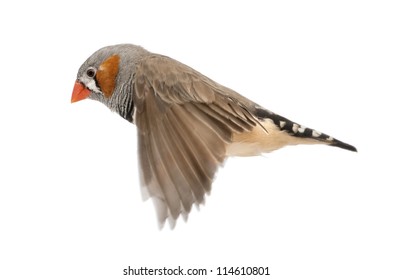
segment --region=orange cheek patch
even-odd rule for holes
[[[112,95],[115,87],[116,79],[119,69],[120,57],[117,55],[113,55],[104,61],[100,66],[97,72],[96,77],[98,84],[101,89],[101,90],[106,98],[110,98]]]

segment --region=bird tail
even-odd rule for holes
[[[356,147],[353,146],[344,142],[338,140],[334,138],[333,139],[333,140],[331,144],[329,144],[329,145],[337,147],[351,151],[356,152],[357,152],[357,151]]]
[[[300,125],[288,119],[262,108],[258,108],[256,112],[256,116],[262,121],[269,119],[282,131],[284,131],[290,135],[296,137],[306,139],[313,139],[321,142],[328,145],[345,149],[350,151],[357,152],[357,149],[353,146],[330,136],[313,129]]]

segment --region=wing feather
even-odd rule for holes
[[[138,130],[138,144],[139,160],[142,186],[146,188],[149,196],[154,199],[160,225],[164,223],[166,219],[175,221],[180,214],[188,215],[192,208],[193,203],[197,205],[203,202],[205,194],[210,192],[213,179],[218,168],[224,162],[226,155],[226,147],[232,140],[233,132],[251,131],[257,123],[246,107],[228,95],[228,90],[187,66],[167,57],[154,55],[141,62],[137,69],[134,79],[134,100],[136,113],[135,120]]]

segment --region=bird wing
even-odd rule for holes
[[[189,67],[168,57],[154,55],[142,61],[138,66],[134,79],[134,87],[135,121],[138,131],[138,147],[141,183],[146,189],[148,194],[154,200],[161,227],[167,218],[174,227],[174,223],[181,213],[186,217],[191,210],[193,204],[197,205],[203,202],[205,194],[210,192],[213,179],[218,167],[223,164],[226,157],[226,147],[232,140],[232,134],[251,130],[257,125],[257,121],[247,108],[236,99],[228,95],[228,89],[218,84]]]

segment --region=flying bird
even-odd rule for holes
[[[130,44],[121,44],[101,48],[90,56],[80,67],[71,97],[71,102],[76,102],[87,98],[99,101],[128,121],[137,126],[139,167],[142,190],[154,201],[159,223],[162,227],[167,219],[172,227],[180,215],[187,217],[193,206],[204,202],[205,194],[209,194],[214,176],[217,170],[228,156],[253,156],[273,151],[288,145],[307,144],[324,144],[356,152],[356,147],[340,141],[330,136],[299,124],[266,109],[234,91],[214,81],[188,66],[169,57],[149,52],[142,47]]]

